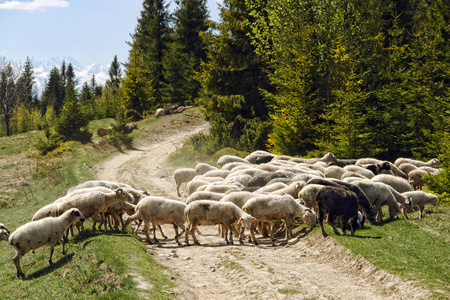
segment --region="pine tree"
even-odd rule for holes
[[[41,105],[42,105],[41,109],[44,113],[48,106],[52,106],[57,114],[58,115],[63,105],[64,99],[64,86],[62,83],[65,81],[61,77],[60,73],[58,68],[54,67],[50,72],[49,79],[46,84],[46,86],[43,92]]]
[[[31,59],[27,57],[22,73],[18,80],[18,90],[20,101],[30,111],[34,106],[33,100],[35,96],[35,92],[33,90],[35,76],[34,78],[34,74],[33,67]]]
[[[264,122],[267,118],[267,107],[260,93],[261,88],[267,86],[267,79],[261,69],[260,58],[254,51],[249,35],[251,29],[249,25],[252,20],[244,0],[226,0],[221,10],[222,23],[218,25],[219,33],[218,37],[210,33],[206,38],[209,50],[207,62],[203,64],[203,70],[201,75],[202,93],[200,103],[205,109],[206,116],[211,123],[211,133],[220,146],[227,146],[249,150],[256,148],[264,149],[267,132],[267,127]]]
[[[116,91],[120,86],[122,77],[122,73],[120,65],[119,61],[118,63],[117,55],[115,55],[113,60],[109,69],[109,78],[106,83],[106,86],[112,88]]]
[[[0,72],[0,111],[5,127],[7,136],[11,136],[11,121],[14,115],[16,110],[20,103],[20,99],[17,94],[16,90],[18,77],[18,72],[14,69],[10,63],[9,63],[1,67]]]

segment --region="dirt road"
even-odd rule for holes
[[[267,239],[258,246],[247,244],[225,245],[224,241],[218,236],[216,227],[200,227],[201,235],[197,235],[202,246],[184,246],[178,247],[172,239],[174,235],[172,226],[163,226],[165,233],[169,236],[168,240],[160,239],[161,246],[148,245],[155,259],[161,264],[170,268],[171,274],[175,277],[178,286],[177,293],[181,299],[356,299],[428,299],[427,292],[384,271],[376,268],[364,259],[354,256],[347,250],[339,245],[332,237],[324,238],[318,235],[306,235],[290,245],[273,247]],[[181,199],[177,197],[172,176],[174,170],[168,162],[169,155],[177,149],[189,135],[209,130],[207,123],[193,125],[186,123],[176,129],[153,135],[147,140],[136,145],[136,149],[127,150],[95,167],[96,178],[128,183],[136,188],[148,190],[153,195],[160,195],[175,199],[185,200],[186,192]],[[145,288],[145,283],[141,283],[141,287]]]

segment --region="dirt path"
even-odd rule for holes
[[[286,246],[271,247],[269,241],[264,241],[258,246],[247,244],[225,245],[224,241],[218,236],[216,227],[200,227],[202,235],[197,235],[202,246],[184,246],[178,247],[172,239],[174,233],[171,226],[164,226],[163,229],[170,239],[162,241],[160,246],[148,245],[156,260],[163,265],[169,267],[178,284],[177,293],[183,299],[424,299],[428,298],[426,291],[376,268],[365,260],[354,256],[331,237],[325,239],[318,235],[307,235]],[[97,179],[110,180],[128,183],[136,188],[148,190],[154,195],[161,195],[177,199],[175,188],[172,176],[174,170],[168,163],[169,154],[179,148],[188,135],[208,131],[208,123],[193,126],[183,126],[152,138],[136,146],[136,149],[128,150],[94,167]]]

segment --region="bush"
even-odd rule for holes
[[[428,180],[428,183],[425,185],[426,189],[439,197],[439,203],[441,204],[450,205],[450,143],[443,145],[444,152],[439,158],[442,164],[442,168],[441,172],[439,176],[425,175],[424,178]]]
[[[56,123],[54,127],[57,134],[61,136],[66,140],[75,140],[84,143],[91,141],[92,133],[88,129],[89,119],[86,113],[84,113],[82,109],[80,104],[75,101],[67,101],[64,105],[59,118]]]

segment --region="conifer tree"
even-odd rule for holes
[[[11,136],[11,121],[16,109],[20,105],[20,100],[16,92],[17,82],[18,78],[18,74],[16,70],[12,67],[11,62],[1,67],[0,72],[0,117],[2,117],[5,127],[7,136]]]
[[[34,106],[33,100],[35,96],[35,92],[33,90],[35,76],[34,78],[34,74],[33,67],[31,59],[27,57],[23,70],[18,80],[18,91],[21,103],[30,111]]]
[[[54,67],[50,72],[49,79],[46,84],[46,86],[43,92],[41,105],[42,105],[41,109],[44,113],[48,106],[52,106],[57,114],[58,115],[63,105],[64,97],[64,88],[63,81],[59,72],[58,68]]]
[[[109,69],[109,78],[106,83],[106,86],[109,87],[113,88],[114,91],[118,91],[117,90],[120,86],[122,77],[122,73],[120,65],[119,61],[118,63],[117,55],[115,55],[113,60]]]

